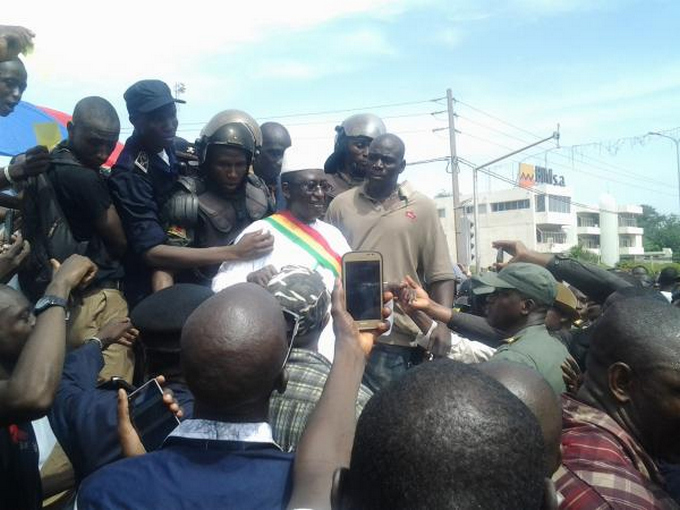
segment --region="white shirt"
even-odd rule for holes
[[[247,275],[268,265],[273,265],[278,272],[286,265],[297,265],[307,267],[319,273],[322,277],[328,291],[332,292],[336,276],[333,272],[320,264],[312,255],[291,240],[265,220],[258,220],[247,227],[234,242],[238,242],[245,234],[260,230],[270,233],[274,239],[274,248],[269,254],[256,259],[241,261],[229,261],[222,263],[212,283],[212,291],[218,292],[229,286],[247,281]],[[335,227],[320,220],[307,225],[318,232],[338,255],[342,256],[351,249],[342,233]],[[319,352],[332,362],[333,359],[335,338],[333,332],[331,319],[322,333],[319,342]]]

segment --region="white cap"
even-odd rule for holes
[[[294,145],[286,149],[282,165],[281,175],[297,171],[313,169],[318,169],[323,170],[323,166],[314,155],[314,151],[298,146]]]

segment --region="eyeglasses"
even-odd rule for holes
[[[302,191],[309,194],[314,193],[319,187],[322,192],[326,193],[330,191],[333,187],[325,180],[320,180],[318,181],[314,180],[310,180],[297,183]]]
[[[293,320],[293,327],[292,332],[290,336],[288,350],[283,363],[281,370],[285,367],[291,354],[295,339],[297,335],[302,317],[298,314],[289,310],[284,308],[282,311],[287,320]]]

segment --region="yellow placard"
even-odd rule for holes
[[[62,139],[62,135],[58,124],[51,122],[46,123],[37,123],[33,124],[33,129],[36,136],[37,144],[47,147],[48,150],[52,150]]]

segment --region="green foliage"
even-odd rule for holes
[[[645,267],[648,271],[650,275],[656,276],[664,268],[669,266],[673,266],[680,271],[680,263],[647,262],[642,262],[630,260],[618,262],[617,267],[624,270],[630,270],[637,266],[641,266]]]
[[[579,244],[574,246],[567,252],[569,256],[575,259],[590,263],[597,264],[601,265],[599,256],[586,249],[583,245],[579,243]]]
[[[674,214],[661,214],[656,211],[654,207],[647,205],[642,205],[643,212],[642,216],[638,219],[638,225],[644,229],[644,236],[643,240],[645,251],[660,251],[664,248],[671,248],[673,251],[673,262],[680,262],[680,217]]]

